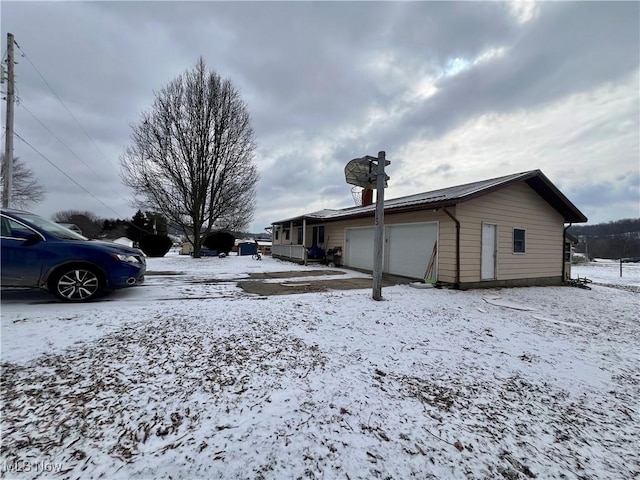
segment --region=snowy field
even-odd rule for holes
[[[373,302],[370,289],[262,297],[244,293],[234,282],[253,272],[308,271],[326,267],[304,267],[267,258],[260,262],[244,257],[194,259],[172,255],[149,261],[146,285],[118,292],[98,302],[85,305],[60,304],[43,292],[3,292],[1,317],[2,403],[0,466],[3,478],[136,479],[414,479],[628,479],[640,477],[640,264],[623,264],[623,277],[619,278],[619,264],[601,261],[573,268],[573,275],[593,279],[592,290],[564,287],[475,290],[417,289],[404,285],[383,288],[384,302]],[[341,278],[367,276],[345,270]],[[295,282],[318,280],[301,276]]]

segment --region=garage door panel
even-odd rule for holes
[[[347,241],[347,264],[349,267],[367,270],[373,270],[374,233],[374,227],[368,227],[366,228],[357,228],[347,229],[346,235]]]
[[[434,247],[438,237],[438,222],[428,222],[428,223],[389,225],[385,226],[385,240],[383,256],[383,272],[411,278],[423,278],[432,255]],[[375,227],[365,227],[363,228],[349,228],[345,229],[346,247],[346,254],[345,265],[354,268],[371,271],[373,270],[374,237]],[[437,279],[437,256],[436,256],[431,277]]]
[[[385,269],[388,273],[413,278],[423,278],[432,255],[434,246],[438,235],[438,222],[388,226],[387,241],[387,255]],[[436,278],[437,258],[434,258],[434,266],[432,278]]]

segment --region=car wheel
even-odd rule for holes
[[[88,267],[75,267],[62,270],[54,276],[51,286],[53,293],[62,300],[68,302],[79,302],[88,301],[96,297],[102,288],[100,276],[92,269]]]

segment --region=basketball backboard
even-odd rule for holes
[[[365,156],[365,157],[353,159],[345,166],[345,177],[348,184],[359,186],[363,188],[373,189],[377,189],[377,165],[371,162],[374,161],[378,161],[376,157]],[[386,188],[389,177],[385,175],[385,182],[384,187]]]

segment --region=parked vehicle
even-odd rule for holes
[[[620,260],[624,263],[640,263],[640,257],[627,257],[629,258],[624,258]]]
[[[140,250],[115,243],[91,240],[60,225],[28,212],[8,209],[2,209],[0,218],[1,272],[2,287],[19,287],[42,288],[54,294],[63,301],[72,302],[89,301],[106,292],[143,283],[146,269],[145,256]]]

